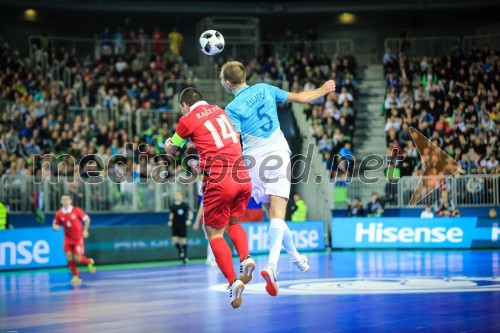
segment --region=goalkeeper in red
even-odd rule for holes
[[[68,266],[73,276],[71,282],[75,284],[81,283],[82,281],[76,265],[77,262],[88,266],[88,268],[91,273],[95,273],[96,269],[94,265],[94,260],[84,256],[84,239],[89,236],[88,230],[90,225],[90,219],[88,215],[84,213],[81,209],[72,205],[72,201],[70,195],[63,195],[61,198],[62,209],[56,212],[53,224],[53,229],[56,231],[60,230],[61,225],[64,229],[64,241],[63,248],[68,262]]]
[[[182,91],[179,98],[179,102],[185,115],[180,118],[175,134],[165,142],[166,153],[171,155],[190,138],[199,151],[200,159],[200,167],[204,173],[202,190],[203,194],[203,222],[205,231],[217,264],[223,274],[228,279],[230,294],[231,304],[235,309],[241,305],[244,285],[252,280],[252,273],[255,268],[255,263],[249,254],[247,236],[245,231],[238,222],[237,217],[244,213],[249,201],[252,189],[249,176],[242,155],[242,151],[238,135],[224,110],[218,106],[209,104],[203,100],[202,96],[198,90],[190,87]],[[231,249],[223,237],[226,229],[239,255],[241,277],[237,277],[233,266]]]

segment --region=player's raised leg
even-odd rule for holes
[[[272,195],[270,197],[270,202],[264,204],[265,209],[267,210],[270,221],[270,225],[268,231],[269,255],[268,262],[264,269],[261,272],[262,277],[266,280],[266,291],[272,296],[277,296],[279,290],[279,286],[277,280],[277,266],[279,259],[281,248],[283,242],[284,232],[287,226],[284,221],[287,201],[283,198]]]
[[[95,263],[93,259],[92,258],[88,258],[83,255],[75,255],[75,261],[87,266],[89,270],[90,273],[95,273],[96,271]]]
[[[240,275],[239,279],[245,284],[248,284],[252,279],[253,272],[255,269],[255,263],[253,259],[249,254],[247,234],[243,228],[238,222],[238,218],[234,216],[230,217],[230,222],[227,229],[229,235],[234,245],[239,256],[240,264]]]
[[[268,233],[269,248],[270,246],[268,263],[261,273],[262,277],[266,280],[266,291],[272,296],[277,296],[279,289],[279,285],[277,281],[277,265],[279,258],[282,244],[284,246],[291,260],[296,264],[299,269],[304,272],[309,269],[308,258],[300,255],[295,246],[292,233],[284,220],[286,212],[287,199],[274,195],[270,195],[269,200],[269,204],[264,204],[270,220],[270,225]]]
[[[270,197],[269,212],[271,221],[280,226],[283,231],[283,238],[282,243],[290,258],[294,262],[300,261],[301,257],[295,246],[292,234],[288,226],[284,221],[288,200],[282,197],[271,195]]]
[[[223,237],[225,229],[225,226],[219,229],[212,227],[204,226],[211,247],[215,257],[216,262],[222,273],[228,281],[230,290],[231,304],[234,308],[238,308],[242,302],[242,295],[244,288],[243,282],[237,279],[235,271],[233,266],[231,249]]]

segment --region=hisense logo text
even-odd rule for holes
[[[39,264],[45,264],[49,262],[50,247],[46,240],[39,240],[34,243],[28,240],[24,240],[17,243],[11,242],[0,242],[0,266],[3,266],[7,264],[12,265],[27,265],[32,263],[33,261]]]
[[[406,227],[399,228],[395,227],[384,227],[384,223],[370,223],[366,229],[362,223],[356,223],[356,242],[361,243],[365,241],[372,243],[393,243],[397,242],[408,243],[446,243],[444,242],[459,243],[463,241],[463,230],[458,227],[453,227],[448,229],[444,227],[418,227],[414,228]]]

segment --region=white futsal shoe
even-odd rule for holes
[[[270,296],[277,296],[279,290],[279,286],[277,280],[277,274],[273,267],[270,266],[272,265],[267,264],[263,270],[261,272],[262,277],[266,280],[266,290]]]
[[[301,260],[300,260],[296,262],[295,263],[299,269],[300,270],[304,273],[308,271],[310,268],[309,264],[308,266],[308,262],[309,258],[307,256],[303,255],[301,255]]]
[[[244,290],[245,286],[243,282],[237,278],[235,278],[232,285],[228,287],[230,294],[230,296],[231,304],[233,308],[237,308],[241,305],[242,301],[242,294]]]
[[[240,275],[239,279],[245,284],[247,284],[252,280],[253,270],[254,272],[256,266],[254,261],[252,257],[249,255],[245,258],[245,260],[240,263]]]

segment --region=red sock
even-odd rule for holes
[[[232,255],[231,250],[229,246],[226,242],[224,238],[220,237],[219,238],[215,238],[210,241],[210,245],[214,254],[216,262],[218,266],[223,274],[227,279],[230,286],[236,277],[232,260]]]
[[[80,263],[86,265],[90,264],[90,260],[86,257],[85,256],[81,256]]]
[[[245,231],[242,226],[238,223],[229,226],[227,230],[230,237],[234,245],[239,256],[240,262],[244,260],[249,255],[247,235]]]
[[[68,264],[70,270],[74,276],[78,276],[78,277],[80,276],[78,271],[76,265],[75,261],[71,260],[73,261],[69,261]]]

